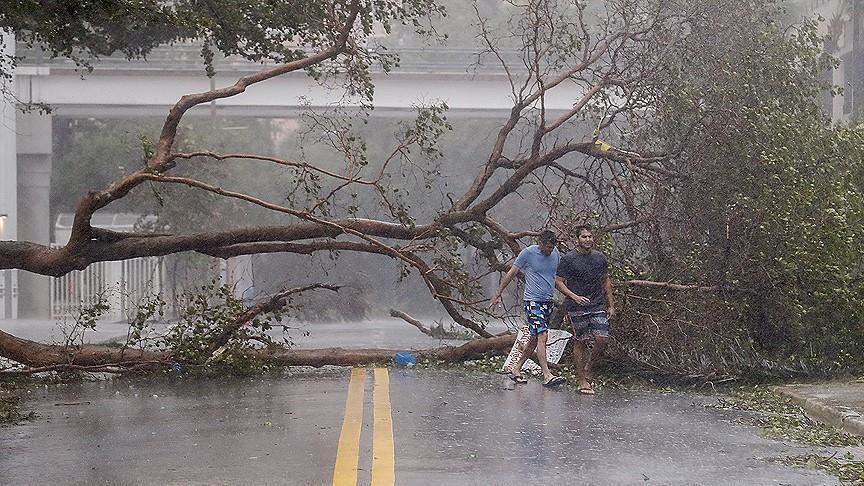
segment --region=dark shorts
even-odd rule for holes
[[[524,308],[526,315],[526,319],[528,323],[530,336],[536,336],[548,331],[548,325],[553,309],[553,301],[524,301]]]
[[[609,337],[609,325],[607,311],[599,311],[586,314],[585,313],[573,312],[568,313],[573,332],[573,337],[578,340],[586,340],[595,337]]]

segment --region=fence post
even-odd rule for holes
[[[110,305],[109,318],[114,321],[123,320],[122,297],[127,291],[123,266],[126,261],[112,261],[106,263],[106,284],[104,289],[108,294],[108,298],[107,303]]]

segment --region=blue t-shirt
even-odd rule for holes
[[[513,265],[523,270],[525,277],[524,301],[553,301],[556,271],[560,260],[560,254],[555,247],[548,256],[541,251],[537,245],[531,245],[520,252]]]

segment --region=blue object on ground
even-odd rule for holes
[[[416,364],[417,360],[415,356],[409,352],[397,352],[394,357],[394,360],[397,364],[405,366],[412,366]]]

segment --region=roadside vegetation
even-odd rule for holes
[[[20,402],[26,395],[31,386],[40,381],[28,376],[6,376],[0,375],[0,427],[21,422],[35,418],[34,412],[27,412],[19,406]]]
[[[815,451],[807,455],[781,457],[770,459],[782,464],[823,470],[837,477],[843,485],[864,485],[864,437],[856,436],[823,424],[808,417],[804,409],[793,403],[791,399],[773,390],[771,385],[753,385],[732,388],[726,397],[719,398],[714,407],[741,411],[747,414],[740,420],[746,424],[758,427],[767,438],[813,446]]]

